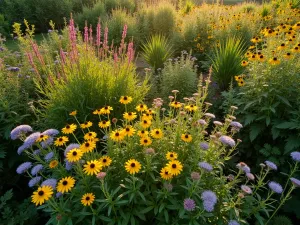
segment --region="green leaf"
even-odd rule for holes
[[[288,106],[292,107],[292,106],[289,101],[285,98],[279,95],[277,95],[275,96],[285,104]]]
[[[95,225],[96,219],[95,215],[93,215],[92,220],[92,225]]]
[[[300,137],[299,137],[295,135],[293,135],[289,136],[286,140],[285,149],[284,154],[288,154],[289,153],[295,149],[299,147],[300,147]]]
[[[277,139],[278,138],[280,134],[280,130],[275,127],[272,127],[271,130],[273,140]]]
[[[297,126],[298,125],[294,122],[284,122],[279,124],[275,127],[277,128],[282,129],[295,129]]]
[[[150,211],[154,208],[154,206],[150,206],[140,211],[141,214],[145,214]]]
[[[134,216],[131,216],[130,222],[131,220],[131,225],[135,225],[135,220]]]
[[[167,210],[164,210],[164,214],[165,220],[168,225],[169,222],[169,215]]]
[[[103,215],[99,215],[99,218],[104,221],[109,222],[111,222],[111,219]]]
[[[258,124],[254,124],[250,126],[250,138],[251,142],[255,140],[258,135],[263,131],[264,127],[264,125]]]

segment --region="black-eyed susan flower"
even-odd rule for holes
[[[120,100],[118,101],[122,104],[126,104],[125,105],[130,103],[131,101],[132,103],[132,97],[128,96],[121,96]]]
[[[71,116],[76,116],[77,115],[77,111],[75,110],[70,113],[68,114]]]
[[[281,44],[281,45],[277,47],[277,50],[282,50],[286,48],[286,44],[284,43]]]
[[[191,142],[192,140],[192,136],[189,134],[183,134],[182,133],[181,138],[184,142]]]
[[[102,156],[99,160],[103,167],[107,167],[110,166],[111,162],[112,164],[112,159],[108,156],[104,155],[106,156]]]
[[[122,131],[118,130],[114,131],[112,131],[111,135],[110,133],[110,137],[113,141],[117,142],[121,142],[124,138],[125,137]]]
[[[150,133],[153,138],[158,139],[162,138],[163,136],[163,131],[162,133],[161,129],[153,129]]]
[[[125,136],[129,136],[129,137],[133,136],[136,131],[132,126],[129,125],[123,129],[123,133]]]
[[[145,136],[140,139],[140,144],[143,146],[147,146],[151,145],[152,141],[149,136]]]
[[[170,106],[174,108],[181,108],[182,104],[181,103],[177,101],[174,101],[170,103]]]
[[[95,199],[95,195],[92,193],[87,193],[83,195],[81,201],[81,203],[85,206],[89,206],[93,203]]]
[[[97,137],[97,133],[95,132],[89,132],[85,134],[84,137],[85,140],[92,140]]]
[[[128,121],[131,121],[135,119],[136,118],[137,118],[136,112],[126,112],[123,114],[123,118]]]
[[[298,53],[300,52],[300,47],[296,46],[292,49],[293,52]]]
[[[191,112],[195,112],[198,108],[198,106],[191,104],[192,105],[188,105],[184,107],[187,111]]]
[[[254,43],[258,43],[262,41],[263,40],[258,37],[255,37],[251,39],[251,42]]]
[[[153,118],[152,114],[147,113],[143,113],[142,118],[141,116],[141,120],[152,120]]]
[[[74,132],[76,130],[77,126],[78,125],[72,124],[68,125],[67,125],[63,128],[62,129],[62,133],[65,134],[70,134]]]
[[[243,79],[238,81],[238,86],[242,87],[243,86],[245,85],[245,81]]]
[[[260,54],[258,57],[258,59],[260,62],[264,62],[265,60],[265,58],[263,54]]]
[[[103,166],[102,165],[99,161],[95,160],[94,160],[87,162],[84,166],[84,167],[83,171],[88,175],[97,175],[101,170]]]
[[[252,54],[251,57],[248,58],[249,61],[254,61],[258,58],[256,58],[256,54]]]
[[[49,137],[48,135],[41,134],[37,140],[35,141],[38,142],[46,141]]]
[[[139,172],[141,168],[141,164],[136,160],[135,159],[132,159],[128,160],[125,164],[125,169],[128,173],[133,174],[137,173]]]
[[[80,150],[84,153],[91,152],[95,149],[96,145],[96,142],[92,140],[89,140],[85,141],[82,145],[81,143]]]
[[[168,169],[165,167],[161,169],[160,175],[162,179],[166,180],[170,180],[173,176],[173,175],[169,173]]]
[[[96,115],[101,115],[101,109],[97,109],[93,111],[93,114]]]
[[[52,197],[53,193],[53,188],[50,186],[41,186],[43,187],[39,187],[37,191],[33,192],[33,193],[32,197],[31,195],[32,201],[36,206],[41,205],[46,201],[50,199]]]
[[[57,160],[53,160],[49,163],[49,167],[52,169],[57,167],[59,162]]]
[[[286,59],[290,59],[293,58],[293,55],[289,52],[288,52],[282,56]]]
[[[58,183],[57,187],[57,191],[63,193],[68,192],[74,187],[75,183],[75,179],[73,177],[69,176],[70,177],[65,177],[61,179]]]
[[[83,154],[83,153],[80,149],[76,149],[76,148],[71,150],[67,153],[66,157],[69,162],[77,162],[82,158]]]
[[[280,64],[280,60],[276,57],[274,57],[270,59],[269,62],[271,65],[276,65]]]
[[[147,109],[146,112],[146,114],[150,114],[151,115],[155,114],[155,110],[154,112],[153,109]]]
[[[90,121],[86,121],[85,123],[81,124],[80,125],[81,128],[84,129],[89,128],[94,124]]]
[[[247,66],[249,63],[245,60],[243,60],[241,64],[243,67]]]
[[[110,112],[114,109],[110,106],[106,106],[100,109],[100,113],[106,115],[110,114]]]
[[[145,128],[143,129],[147,128],[151,126],[151,121],[149,120],[142,120],[140,123],[141,127]]]
[[[147,110],[148,109],[147,105],[143,104],[138,104],[140,105],[136,106],[136,110],[139,112],[142,112]]]
[[[149,132],[145,130],[139,130],[141,131],[137,131],[139,132],[137,133],[139,137],[143,137],[148,136]]]
[[[183,166],[180,161],[176,160],[173,160],[169,162],[166,166],[167,170],[171,175],[176,176],[180,174],[183,168]]]
[[[55,140],[54,145],[57,146],[62,146],[68,142],[69,140],[69,138],[65,136],[61,136],[63,137],[59,137]]]
[[[110,121],[103,120],[99,122],[98,125],[99,127],[105,129],[103,128],[107,128],[111,125]]]
[[[177,159],[178,155],[177,153],[173,152],[167,152],[166,154],[166,158],[169,160],[173,160]]]

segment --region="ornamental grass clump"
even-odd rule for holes
[[[262,165],[260,173],[256,175],[251,174],[251,168],[244,162],[237,163],[237,172],[227,175],[226,162],[236,153],[239,142],[234,136],[238,130],[231,126],[234,112],[238,107],[232,107],[222,122],[214,123],[215,116],[208,111],[211,104],[205,102],[210,81],[209,77],[205,83],[199,82],[198,92],[183,102],[177,99],[178,90],[173,90],[171,101],[165,102],[160,98],[154,99],[151,106],[144,104],[141,100],[137,105],[131,95],[124,95],[117,99],[118,106],[124,109],[124,114],[118,118],[112,118],[111,113],[115,108],[109,105],[94,109],[91,116],[97,120],[99,127],[92,127],[90,121],[80,119],[81,110],[70,112],[70,117],[60,132],[34,132],[27,129],[16,136],[16,130],[22,130],[23,126],[13,130],[11,136],[20,139],[27,148],[22,151],[30,160],[17,167],[17,173],[27,175],[30,179],[29,186],[34,188],[31,201],[41,209],[51,213],[50,221],[57,221],[61,223],[79,223],[83,221],[93,224],[109,223],[114,224],[169,224],[176,220],[179,224],[243,224],[258,218],[266,224],[283,204],[289,199],[292,191],[300,185],[296,173],[300,159],[298,151],[290,154],[295,162],[284,186],[277,182],[268,180],[269,174],[276,173],[274,163],[269,161]],[[46,148],[40,144],[50,138],[50,133],[55,134],[54,139]],[[34,133],[34,139],[30,138]]]

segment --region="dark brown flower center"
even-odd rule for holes
[[[168,171],[165,171],[165,175],[168,175],[169,174]]]
[[[136,166],[135,163],[131,163],[131,167],[135,167]]]
[[[43,192],[42,190],[38,192],[38,194],[39,196],[43,196],[44,194],[44,190]]]
[[[89,201],[90,199],[91,198],[87,196],[86,199],[86,201]]]
[[[190,136],[186,134],[185,137],[186,138],[188,138]]]
[[[70,126],[68,125],[65,127],[68,129],[70,129]]]
[[[59,141],[63,141],[63,138],[59,138]]]
[[[173,157],[175,155],[171,154],[170,153],[170,157]]]
[[[172,168],[174,169],[178,167],[177,166],[176,164],[172,164]]]
[[[130,128],[126,128],[126,131],[129,132],[130,130]]]
[[[89,147],[91,145],[89,143],[85,143],[85,147]]]
[[[91,165],[90,163],[90,168],[93,168],[91,169],[95,168],[95,164],[93,162]]]
[[[115,136],[119,137],[117,136],[121,135],[117,132],[116,134],[115,132]]]
[[[157,131],[156,130],[156,134],[159,134],[161,132]]]
[[[66,181],[64,181],[61,183],[65,186],[69,183]]]
[[[127,114],[130,116],[133,114],[131,112]]]
[[[128,99],[127,96],[124,96],[123,100],[127,100]]]
[[[105,159],[101,160],[105,163],[107,162],[107,159]]]
[[[72,154],[74,155],[72,156],[76,156],[77,154],[77,152],[75,150]]]
[[[147,143],[149,141],[146,139],[144,139],[144,143]]]
[[[106,106],[105,109],[106,110],[109,108]]]
[[[148,123],[147,120],[144,120],[143,123],[146,124]]]

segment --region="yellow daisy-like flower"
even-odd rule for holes
[[[245,85],[245,81],[243,79],[238,81],[238,86],[242,87],[243,86]]]
[[[123,132],[119,130],[115,130],[117,131],[112,131],[111,135],[110,133],[110,137],[113,141],[117,142],[121,142],[124,138],[125,137]]]
[[[123,114],[123,118],[128,121],[131,121],[135,119],[136,117],[137,119],[137,116],[135,112],[126,112]]]
[[[83,156],[83,152],[79,149],[73,149],[71,150],[67,153],[66,157],[69,162],[75,162],[79,161],[82,157]]]
[[[178,155],[177,153],[173,152],[167,152],[166,154],[166,158],[169,160],[173,160],[177,159]]]
[[[57,160],[53,160],[49,163],[49,167],[52,169],[57,167],[59,162]]]
[[[277,46],[277,50],[282,50],[286,48],[286,44],[284,43],[282,43],[278,48]]]
[[[169,162],[166,166],[166,167],[168,171],[171,175],[175,176],[180,174],[183,168],[183,166],[180,161],[176,160],[173,160]]]
[[[132,97],[128,96],[121,96],[120,100],[118,101],[122,104],[130,104],[128,103],[132,102]]]
[[[256,43],[258,43],[262,41],[263,40],[257,37],[255,37],[251,39],[251,42]]]
[[[114,109],[110,106],[106,106],[100,109],[102,115],[103,114],[110,114],[110,110],[111,111]]]
[[[174,108],[181,108],[182,104],[180,102],[174,101],[170,103],[170,106]]]
[[[161,169],[160,175],[162,179],[166,180],[170,180],[173,176],[174,175],[170,174],[167,168],[168,167],[165,167]]]
[[[145,111],[147,113],[145,114],[150,114],[151,115],[155,114],[155,111],[151,110],[153,109],[149,109]]]
[[[93,111],[93,114],[96,115],[101,115],[101,109],[97,109]]]
[[[81,124],[80,125],[80,126],[82,129],[89,128],[94,124],[90,121],[86,121],[85,123]]]
[[[96,142],[92,140],[89,140],[85,142],[80,146],[80,150],[84,153],[88,152],[92,152],[94,150],[96,146]]]
[[[73,111],[70,113],[68,114],[71,116],[76,116],[77,115],[77,111],[75,111],[77,110]]]
[[[140,144],[143,146],[147,146],[151,145],[152,141],[150,138],[151,137],[146,136],[144,138],[143,136],[140,140]]]
[[[83,171],[88,175],[94,175],[98,174],[101,170],[103,166],[102,165],[99,161],[95,160],[94,160],[87,162],[84,166],[84,167]]]
[[[184,142],[191,142],[192,140],[192,136],[189,134],[183,134],[182,133],[181,138]]]
[[[192,104],[193,105],[189,105],[185,106],[185,109],[190,112],[194,112],[199,108],[197,106]]]
[[[151,121],[149,120],[142,120],[140,123],[140,124],[144,129],[150,127],[151,125]]]
[[[148,113],[144,113],[142,116],[141,120],[152,120],[153,118],[153,116],[152,115]]]
[[[81,203],[85,206],[89,206],[93,203],[95,199],[95,195],[92,193],[87,193],[83,195],[81,201]]]
[[[289,52],[288,52],[282,56],[286,59],[290,59],[293,58],[293,55]]]
[[[292,50],[293,52],[298,53],[300,52],[300,47],[299,46],[295,46]]]
[[[125,168],[128,173],[133,174],[137,173],[139,172],[141,168],[141,164],[136,160],[135,159],[132,159],[128,160],[125,164]]]
[[[260,54],[258,57],[258,59],[260,62],[264,62],[265,60],[265,58],[263,54]]]
[[[111,162],[112,164],[112,159],[108,156],[102,156],[99,160],[103,167],[107,167],[110,166]]]
[[[139,137],[144,137],[148,136],[149,132],[145,130],[140,130],[142,131],[138,131],[138,133],[137,133]]]
[[[41,134],[40,137],[35,141],[38,142],[46,141],[49,137],[50,136],[46,135]]]
[[[50,186],[42,186],[44,187],[39,187],[37,191],[33,192],[33,193],[32,197],[31,195],[32,201],[36,206],[41,205],[46,201],[50,199],[52,197],[53,193],[53,188]]]
[[[243,67],[247,66],[249,63],[247,61],[243,60],[241,64]]]
[[[97,133],[95,132],[89,132],[85,134],[84,137],[85,140],[92,140],[97,137]]]
[[[123,134],[126,136],[126,135],[130,137],[134,135],[132,134],[134,134],[136,130],[131,126],[128,126],[124,128],[123,130]]]
[[[107,128],[111,125],[110,121],[107,121],[103,120],[99,122],[98,125],[99,127],[105,129],[103,128]]]
[[[70,134],[74,132],[76,130],[77,126],[78,125],[72,124],[68,125],[67,125],[63,128],[62,129],[62,133],[66,134]]]
[[[159,139],[163,137],[163,131],[162,133],[161,129],[154,129],[150,132],[152,137],[156,139]]]
[[[143,104],[138,104],[140,105],[136,106],[136,110],[139,112],[142,112],[148,109],[147,105]]]
[[[248,59],[250,61],[254,61],[258,58],[256,58],[256,54],[252,54]]]
[[[58,183],[57,187],[57,191],[63,193],[68,192],[74,187],[75,183],[75,179],[73,177],[69,176],[69,177],[62,178]]]
[[[67,142],[69,141],[69,138],[65,136],[61,136],[63,137],[59,137],[55,140],[54,145],[57,146],[62,146]]]
[[[276,57],[273,57],[273,58],[269,60],[269,63],[272,65],[276,65],[280,64],[280,60]]]

